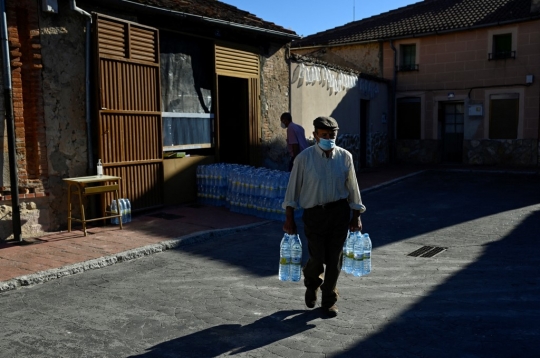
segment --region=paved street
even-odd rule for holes
[[[234,355],[240,357],[438,357],[537,357],[540,353],[540,181],[539,175],[456,172],[427,172],[362,195],[368,210],[363,216],[364,232],[370,233],[374,246],[372,274],[361,279],[342,274],[338,283],[341,297],[338,303],[340,313],[337,318],[325,319],[319,311],[306,309],[303,300],[304,289],[302,283],[285,283],[277,280],[279,242],[282,236],[281,223],[273,222],[228,236],[213,238],[135,260],[0,294],[2,333],[0,357],[210,357]],[[426,245],[448,249],[433,257],[413,257],[408,254]]]

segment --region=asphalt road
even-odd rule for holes
[[[185,246],[148,257],[0,294],[0,357],[214,357],[231,355],[241,357],[449,357],[540,357],[540,179],[538,175],[429,172],[362,195],[368,210],[363,217],[364,231],[369,233],[374,245],[372,274],[361,279],[342,274],[338,283],[340,294],[338,317],[327,319],[317,310],[306,309],[303,300],[304,289],[301,283],[286,283],[276,280],[282,223],[273,222],[254,229]],[[433,257],[415,257],[407,255],[424,246],[440,247],[446,249]]]

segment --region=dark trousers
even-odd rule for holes
[[[322,307],[330,307],[337,301],[338,293],[336,286],[341,270],[343,254],[343,245],[346,240],[350,218],[350,209],[347,200],[343,199],[328,206],[323,207],[319,206],[304,210],[303,218],[305,234],[308,242],[309,258],[303,270],[304,276],[304,284],[307,288],[315,290],[320,287],[322,292]]]

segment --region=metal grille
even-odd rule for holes
[[[97,53],[97,71],[99,80],[98,107],[99,155],[104,165],[104,174],[122,177],[120,192],[120,196],[130,199],[134,211],[151,208],[163,205],[162,130],[160,91],[160,72],[158,50],[158,30],[153,28],[99,14],[94,14],[95,34]],[[110,203],[112,196],[106,195],[104,204]]]
[[[433,257],[438,254],[448,249],[443,247],[424,246],[408,254],[408,256],[418,257],[422,257],[426,258]]]

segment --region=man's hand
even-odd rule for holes
[[[294,218],[294,208],[288,206],[286,209],[286,217],[285,222],[283,226],[283,229],[285,233],[293,235],[293,234],[297,234],[297,229],[296,224]]]
[[[360,211],[356,210],[353,210],[353,212],[349,225],[349,230],[352,232],[361,231],[362,229],[362,224],[360,216]]]

